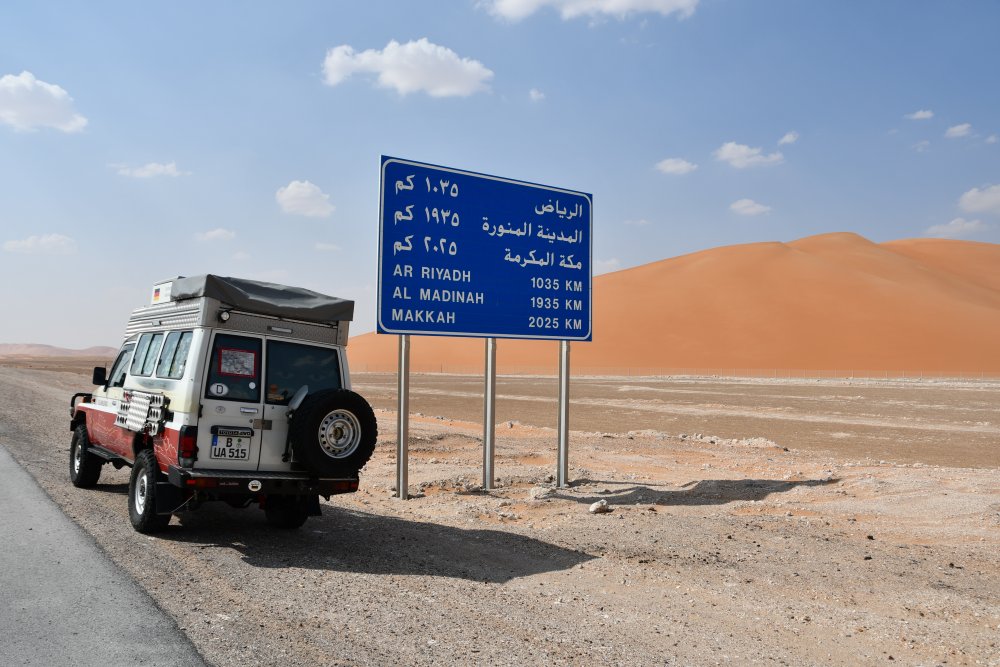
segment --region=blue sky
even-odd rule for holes
[[[999,4],[995,2],[736,0],[457,0],[453,2],[179,2],[167,3],[12,1],[0,9],[0,294],[5,311],[0,342],[36,342],[63,346],[118,345],[129,311],[148,300],[150,286],[160,279],[208,272],[298,285],[358,301],[352,334],[375,329],[379,156],[385,154],[588,192],[594,195],[594,264],[601,273],[716,246],[851,230],[876,241],[929,235],[1000,243]]]

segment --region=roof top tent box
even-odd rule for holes
[[[154,284],[149,305],[134,309],[126,328],[126,338],[144,331],[156,329],[163,330],[198,327],[209,327],[269,335],[286,335],[322,343],[346,345],[348,340],[349,323],[353,318],[354,302],[300,288],[264,282],[206,274],[192,277],[182,277]]]

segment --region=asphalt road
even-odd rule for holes
[[[0,665],[19,665],[66,666],[148,665],[193,666],[206,664],[197,651],[177,626],[128,575],[117,569],[87,534],[80,530],[48,497],[0,445],[0,576]]]

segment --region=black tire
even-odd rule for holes
[[[373,455],[377,439],[377,423],[373,410],[365,399],[357,393],[347,390],[325,390],[308,396],[294,413],[289,428],[289,436],[295,458],[316,475],[335,477],[343,476],[354,477]]]
[[[273,497],[267,499],[264,510],[266,520],[270,526],[288,530],[297,529],[303,525],[308,517],[308,513],[303,503],[294,498]]]
[[[142,450],[137,456],[132,469],[129,485],[128,501],[130,522],[135,530],[141,533],[151,533],[159,531],[166,527],[170,520],[170,515],[156,515],[156,484],[161,474],[152,450]]]
[[[91,488],[95,486],[100,476],[104,460],[88,451],[89,441],[85,424],[80,424],[74,430],[70,448],[69,469],[71,483],[77,488]]]

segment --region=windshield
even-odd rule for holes
[[[129,343],[124,345],[115,362],[109,375],[108,384],[109,387],[119,387],[123,386],[126,374],[126,370],[130,362],[135,345],[134,343]]]
[[[334,349],[279,341],[267,341],[266,402],[273,405],[286,405],[290,399],[301,386],[308,385],[310,394],[326,389],[342,389],[338,349]]]

